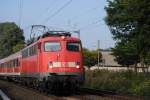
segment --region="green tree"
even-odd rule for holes
[[[95,50],[93,50],[91,51],[85,48],[83,49],[84,59],[84,65],[88,67],[89,69],[92,65],[93,66],[97,64],[98,55],[98,52]],[[99,57],[101,61],[101,59],[102,56],[100,52],[100,57]]]
[[[19,51],[20,50],[24,48],[24,44],[20,43],[17,44],[17,45],[13,47],[13,51],[14,53]]]
[[[125,64],[130,65],[135,64],[135,66],[140,59],[141,63],[146,57],[148,53],[149,50],[150,52],[150,23],[150,1],[148,0],[108,0],[108,5],[105,9],[107,13],[107,17],[105,19],[106,22],[109,27],[115,41],[116,41],[116,45],[114,49],[113,50],[114,54],[119,61],[118,57],[119,58],[123,58],[123,61],[119,63],[121,64]],[[128,61],[131,61],[129,64]]]
[[[20,29],[15,23],[11,22],[8,22],[4,23],[0,23],[0,59],[10,55],[11,54],[23,48],[19,46],[16,45],[24,45],[24,39],[25,39],[23,35],[23,30]],[[14,50],[13,52],[13,48],[15,48],[18,50]]]
[[[115,59],[118,63],[119,64],[124,66],[128,66],[129,68],[129,65],[137,64],[139,61],[138,54],[136,52],[136,45],[132,45],[135,43],[129,43],[131,42],[127,43],[121,43],[123,42],[119,43],[117,44],[119,45],[114,46],[116,47],[112,49],[113,53],[111,54],[115,55],[116,59]],[[136,68],[136,65],[135,66]]]

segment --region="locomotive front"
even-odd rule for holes
[[[57,89],[55,88],[75,89],[79,87],[83,84],[84,80],[84,73],[83,60],[82,47],[80,39],[71,37],[71,35],[67,34],[62,34],[64,35],[56,34],[58,35],[51,36],[51,35],[43,39],[41,43],[42,43],[43,51],[41,54],[40,62],[42,66],[41,68],[40,68],[43,73],[42,76],[44,80],[46,83],[46,87],[51,89],[53,88]]]

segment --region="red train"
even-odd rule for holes
[[[0,60],[0,74],[1,78],[2,76],[7,78],[11,80],[18,81],[24,84],[36,87],[37,88],[51,90],[59,89],[63,87],[63,88],[68,89],[74,89],[79,87],[83,84],[84,80],[84,73],[83,60],[82,47],[80,39],[72,37],[70,33],[64,32],[55,31],[51,31],[46,33],[35,42],[31,44],[22,50],[5,58]]]

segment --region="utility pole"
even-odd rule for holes
[[[21,23],[22,15],[23,4],[23,0],[19,0],[19,14],[18,23],[19,29],[21,27]]]
[[[100,66],[100,40],[98,40],[98,49],[97,47],[98,51],[97,49],[98,54],[98,58],[97,56],[98,60],[97,58],[98,64],[98,70]]]

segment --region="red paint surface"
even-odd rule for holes
[[[45,38],[41,39],[27,47],[26,48],[30,47],[31,46],[36,44],[40,44],[41,48],[40,46],[41,49],[38,49],[38,51],[37,55],[31,56],[23,59],[21,54],[20,57],[17,56],[12,58],[13,60],[14,59],[18,58],[20,59],[20,66],[19,66],[15,68],[0,68],[0,72],[3,73],[8,72],[6,73],[17,72],[29,73],[32,72],[82,72],[84,71],[83,64],[83,60],[82,49],[81,52],[76,52],[68,51],[66,48],[66,44],[68,41],[71,42],[80,42],[80,40],[76,38],[68,37],[64,39],[63,39],[59,37],[47,37],[49,38]],[[53,52],[45,52],[44,49],[44,43],[48,41],[57,41],[61,43],[61,51]],[[49,65],[48,65],[51,60],[51,62],[55,61],[60,62],[64,62],[64,63],[61,67],[55,68],[49,68]],[[80,67],[78,70],[75,66],[73,67],[68,67],[67,62],[80,62]],[[10,59],[11,59],[11,58],[8,57],[6,58]],[[1,64],[1,59],[0,62]],[[3,61],[5,61],[4,59]]]

